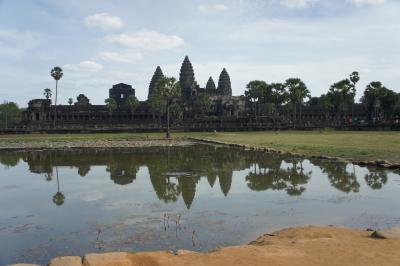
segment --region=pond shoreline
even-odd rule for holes
[[[298,153],[287,152],[279,150],[268,148],[262,148],[255,146],[243,145],[245,144],[230,143],[219,141],[202,138],[187,138],[190,140],[200,143],[205,143],[219,145],[223,145],[232,147],[241,148],[247,150],[254,150],[261,151],[272,154],[276,154],[289,155],[301,157],[308,157],[312,158],[321,159],[335,160],[344,162],[349,163],[360,166],[370,166],[384,169],[395,170],[400,170],[400,163],[394,163],[387,160],[361,161],[363,160],[349,160],[345,158],[339,157],[330,156],[322,155],[309,155]]]
[[[187,139],[144,139],[142,140],[74,140],[70,141],[66,140],[56,141],[32,141],[4,142],[0,142],[0,151],[25,150],[52,149],[59,149],[82,148],[131,148],[140,147],[173,146],[184,146],[191,145],[195,144],[194,141]]]
[[[17,151],[49,149],[62,149],[85,148],[125,148],[167,146],[184,146],[198,144],[210,144],[226,146],[248,150],[253,150],[265,152],[271,154],[278,154],[295,156],[300,157],[307,157],[319,159],[335,160],[362,166],[368,166],[391,170],[400,170],[400,163],[395,162],[391,162],[387,160],[351,160],[346,158],[322,155],[310,155],[299,153],[288,152],[270,148],[262,148],[260,147],[214,140],[206,138],[188,137],[183,137],[181,138],[173,138],[169,139],[163,138],[153,138],[133,140],[109,140],[105,139],[97,140],[53,140],[49,141],[45,140],[35,141],[0,141],[0,151]]]
[[[87,254],[82,258],[78,256],[57,257],[49,262],[48,266],[92,266],[99,265],[103,266],[120,265],[128,266],[133,265],[211,265],[276,265],[370,265],[400,265],[400,257],[398,253],[400,246],[400,228],[396,227],[391,229],[381,231],[363,230],[333,227],[325,227],[309,226],[284,229],[270,234],[265,234],[246,245],[238,246],[222,247],[207,253],[199,253],[187,250],[180,250],[176,252],[156,251],[133,253],[127,252],[117,252],[98,254]]]

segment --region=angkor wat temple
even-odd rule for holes
[[[330,127],[349,125],[362,125],[364,121],[372,120],[368,113],[362,104],[353,104],[346,117],[334,114],[321,104],[315,103],[311,100],[307,103],[301,104],[299,111],[295,118],[292,114],[290,105],[277,106],[274,111],[264,110],[256,116],[256,104],[244,96],[232,96],[232,88],[229,74],[224,67],[220,74],[217,86],[211,76],[204,88],[199,86],[195,78],[195,72],[189,59],[186,55],[180,69],[179,82],[181,89],[180,97],[174,101],[180,106],[180,117],[171,116],[171,125],[173,129],[188,130],[256,130],[284,128],[292,128],[295,122],[297,128]],[[109,97],[115,100],[117,108],[111,112],[106,105],[92,105],[89,100],[84,94],[80,94],[74,104],[68,105],[59,105],[55,108],[50,99],[35,99],[30,101],[26,110],[23,115],[23,128],[30,130],[54,130],[53,124],[55,117],[57,122],[56,130],[124,130],[141,131],[162,130],[167,122],[165,112],[154,110],[149,100],[156,90],[157,83],[164,75],[161,67],[157,66],[148,87],[148,100],[140,101],[138,107],[132,112],[127,103],[128,96],[135,95],[135,90],[131,85],[120,83],[112,86],[109,90]],[[210,105],[205,112],[199,105],[199,99],[206,93]],[[347,122],[352,118],[353,122]]]
[[[115,100],[118,106],[111,115],[106,105],[92,105],[89,100],[84,94],[80,94],[74,104],[70,105],[57,105],[57,128],[99,128],[112,127],[117,128],[122,127],[139,128],[161,128],[165,118],[163,113],[155,112],[150,108],[148,100],[139,102],[139,105],[133,113],[129,108],[126,101],[130,95],[135,95],[135,90],[131,85],[120,83],[112,86],[109,90],[109,97]],[[181,96],[179,102],[183,107],[182,123],[189,123],[198,118],[195,102],[200,93],[206,93],[209,97],[211,101],[211,106],[206,115],[208,117],[221,117],[228,120],[235,120],[245,115],[245,100],[244,96],[232,96],[232,89],[229,75],[225,67],[222,71],[219,78],[217,87],[210,76],[205,88],[200,87],[196,81],[194,71],[191,63],[187,55],[183,62],[180,70],[179,81],[181,88]],[[29,102],[28,107],[23,115],[23,124],[30,128],[44,129],[52,127],[55,116],[55,110],[50,99],[34,99]],[[157,66],[148,88],[148,99],[155,91],[157,82],[164,76],[161,67]]]

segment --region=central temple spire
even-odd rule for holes
[[[229,75],[225,68],[224,68],[221,73],[219,78],[218,87],[218,91],[220,95],[227,96],[232,96],[232,91],[230,79]]]
[[[192,65],[187,55],[185,57],[180,70],[180,76],[179,80],[182,91],[182,95],[186,97],[190,97],[191,93],[191,91],[195,83],[195,79],[194,72]]]

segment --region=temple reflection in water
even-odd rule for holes
[[[196,192],[196,188],[201,178],[206,178],[210,186],[214,187],[218,181],[222,194],[228,196],[232,183],[232,176],[235,171],[245,171],[245,181],[249,189],[253,191],[264,191],[269,190],[284,191],[291,196],[300,196],[307,188],[307,184],[312,176],[312,169],[319,169],[328,179],[331,186],[345,193],[359,193],[360,184],[356,178],[364,178],[368,186],[373,189],[380,189],[388,182],[387,172],[376,169],[370,168],[364,176],[357,176],[353,166],[343,162],[318,159],[308,159],[291,157],[275,154],[268,154],[258,151],[246,151],[238,149],[208,145],[198,145],[183,147],[163,147],[124,149],[94,149],[52,150],[23,152],[6,151],[0,152],[0,163],[6,167],[12,167],[17,165],[22,161],[27,163],[32,173],[43,174],[46,181],[58,180],[58,167],[70,167],[77,168],[77,173],[84,178],[94,166],[105,166],[111,180],[117,185],[133,185],[140,167],[147,167],[150,180],[157,197],[164,202],[176,202],[181,195],[187,207],[191,208]],[[59,188],[53,200],[57,205],[61,205],[65,199]]]

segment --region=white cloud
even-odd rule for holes
[[[220,12],[228,10],[228,7],[226,5],[222,4],[211,4],[209,5],[199,5],[197,8],[199,12],[206,14],[211,13]]]
[[[357,6],[372,5],[380,5],[385,3],[387,1],[385,0],[350,0],[351,2]]]
[[[9,56],[20,57],[24,55],[27,51],[31,50],[40,44],[43,40],[42,36],[38,33],[30,31],[1,30],[0,31],[0,55]]]
[[[121,29],[124,25],[123,21],[119,17],[110,15],[107,13],[96,13],[98,14],[91,15],[86,17],[84,21],[86,26],[91,28],[96,27],[100,28],[104,30],[114,30]]]
[[[138,52],[116,53],[118,52],[103,52],[99,54],[101,60],[108,62],[124,63],[128,63],[133,61],[137,61],[143,59],[143,54]]]
[[[113,44],[117,44],[121,46],[134,49],[138,49],[151,51],[160,50],[165,50],[175,48],[180,46],[184,44],[184,40],[176,35],[167,35],[154,31],[142,30],[142,31],[131,33],[125,33],[114,35],[110,35],[105,37],[106,41]]]
[[[64,65],[65,70],[68,70],[72,72],[81,73],[90,73],[97,72],[103,69],[103,65],[93,61],[83,61],[77,64],[68,64]]]
[[[280,0],[280,4],[288,8],[302,9],[306,8],[319,1],[320,0]]]

